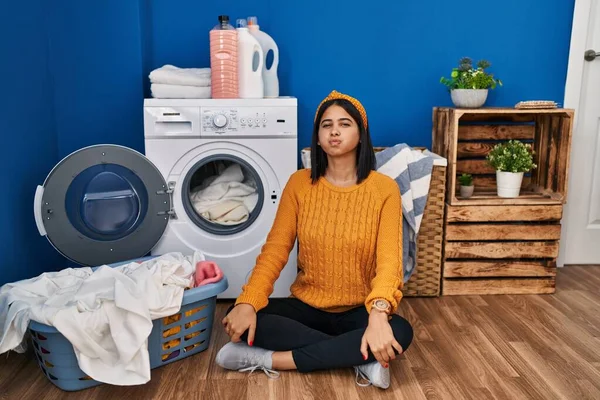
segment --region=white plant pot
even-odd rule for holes
[[[497,193],[499,197],[508,198],[514,198],[519,196],[520,191],[524,173],[523,172],[517,173],[508,172],[500,171],[496,171],[497,185]]]
[[[487,99],[488,93],[488,89],[452,89],[451,92],[451,98],[455,106],[461,108],[478,108],[484,105]]]
[[[462,186],[461,184],[460,189],[460,193],[461,197],[466,198],[468,198],[472,196],[474,191],[474,187],[473,185],[469,186]]]

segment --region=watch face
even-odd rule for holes
[[[387,309],[387,307],[388,307],[386,302],[382,300],[377,300],[375,304],[376,307],[383,310]]]

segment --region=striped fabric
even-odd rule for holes
[[[393,178],[399,186],[402,199],[403,221],[403,257],[404,283],[408,281],[416,267],[416,242],[428,196],[434,160],[438,156],[431,153],[425,153],[413,149],[405,144],[399,144],[376,153],[376,169],[381,173]]]

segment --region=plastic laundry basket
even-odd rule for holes
[[[203,351],[209,346],[215,312],[217,295],[227,289],[228,283],[224,276],[220,282],[186,290],[184,294],[180,311],[175,315],[159,319],[153,321],[153,328],[148,339],[148,347],[150,359],[150,365],[152,369],[177,361]],[[53,327],[32,321],[29,326],[32,343],[39,366],[50,381],[62,390],[69,391],[76,391],[95,386],[102,383],[91,379],[80,369],[71,343]],[[110,266],[115,267],[125,263],[118,263]],[[144,258],[136,261],[142,261],[149,258]]]

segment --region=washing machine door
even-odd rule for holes
[[[125,147],[113,145],[96,145],[79,150],[66,157],[53,168],[42,186],[38,186],[35,198],[34,213],[38,229],[62,255],[80,265],[95,266],[134,259],[146,255],[158,241],[165,231],[171,211],[171,192],[158,169],[141,153]]]

